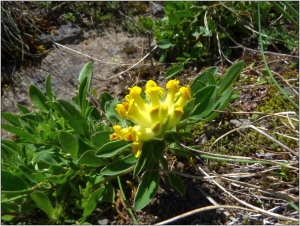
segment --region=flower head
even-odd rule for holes
[[[117,125],[113,126],[114,132],[110,137],[111,140],[122,139],[129,141],[133,141],[132,146],[132,150],[137,158],[141,153],[143,141],[147,141],[156,137],[162,138],[165,131],[171,129],[179,122],[180,118],[183,113],[183,109],[187,101],[191,98],[190,87],[179,87],[179,80],[174,79],[169,81],[166,85],[167,90],[167,94],[164,89],[156,84],[153,80],[149,80],[146,84],[145,94],[143,98],[141,95],[142,91],[141,87],[135,86],[129,89],[129,94],[125,96],[125,101],[121,104],[117,104],[115,109],[121,119],[127,118],[134,123],[133,127],[122,128],[121,126]]]

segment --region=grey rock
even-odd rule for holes
[[[50,47],[52,43],[52,41],[57,42],[61,44],[65,44],[75,42],[73,41],[78,42],[78,41],[80,37],[83,33],[82,29],[77,25],[75,24],[69,24],[60,26],[56,34],[57,35],[43,34],[39,36],[38,36],[36,40],[37,44],[42,45],[43,45],[46,47]]]
[[[163,16],[164,14],[164,7],[162,5],[151,2],[150,7],[152,11],[152,14],[155,16]]]

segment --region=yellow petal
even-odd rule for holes
[[[177,105],[175,105],[174,108],[174,112],[177,116],[181,116],[184,112],[183,113],[183,108]]]
[[[159,111],[160,107],[159,105],[157,106],[152,108],[149,113],[150,115],[150,117],[153,123],[154,122],[159,121]]]
[[[119,138],[117,134],[115,133],[114,133],[110,135],[110,140],[118,140]]]
[[[143,146],[142,142],[133,142],[132,145],[132,150],[136,158],[137,158],[141,155],[142,149],[142,144]]]
[[[126,117],[126,111],[127,111],[125,107],[124,108],[124,104],[117,104],[115,109],[122,120],[123,119]]]
[[[125,97],[125,99],[127,103],[130,103],[131,100],[134,100],[134,104],[135,102],[136,104],[142,111],[146,111],[147,109],[145,105],[147,104],[141,96],[140,93],[141,95],[142,89],[140,87],[136,86],[132,87],[134,88],[129,88],[130,92],[130,94]]]
[[[178,92],[179,88],[178,86],[180,81],[175,79],[174,80],[170,80],[166,85],[166,87],[169,91]]]
[[[152,129],[153,132],[156,133],[159,131],[160,123],[158,120],[157,122],[155,122],[151,129]]]
[[[136,97],[140,96],[140,95],[142,91],[142,89],[140,87],[136,86],[132,87],[134,88],[129,88],[130,93],[130,97],[132,98],[136,98]]]
[[[127,114],[127,118],[133,122],[137,125],[142,125],[146,127],[150,127],[152,126],[152,122],[150,117],[149,116],[149,112],[147,111],[142,111],[134,101],[133,99],[131,100],[130,100]]]
[[[149,80],[146,84],[146,91],[151,88],[153,87],[157,87],[157,83],[152,80]]]
[[[186,105],[187,100],[190,100],[191,98],[190,87],[188,86],[186,87],[181,87],[179,91],[181,95],[180,96],[176,102],[176,104],[177,104],[182,107],[184,107],[185,103]]]
[[[160,121],[164,120],[168,115],[168,111],[169,109],[167,105],[165,104],[161,106],[160,105],[159,117]]]
[[[163,102],[166,104],[170,106],[171,104],[172,106],[175,100],[175,94],[178,93],[179,89],[178,84],[179,86],[179,80],[175,80],[177,79],[173,80],[170,80],[166,85],[166,87],[168,90],[165,101]]]

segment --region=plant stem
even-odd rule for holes
[[[122,185],[120,179],[119,175],[117,178],[118,179],[118,183],[121,193],[123,199],[127,207],[127,209],[133,220],[134,224],[138,225],[139,224],[136,219],[130,207],[129,208],[129,204],[127,200],[123,191]]]

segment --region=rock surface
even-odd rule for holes
[[[100,94],[105,91],[115,94],[115,90],[119,94],[127,90],[127,87],[120,83],[119,73],[125,70],[138,61],[142,57],[136,54],[138,58],[130,57],[122,50],[129,43],[137,48],[138,53],[142,53],[141,47],[146,39],[143,37],[136,37],[124,32],[119,32],[113,29],[107,29],[103,36],[98,36],[94,30],[84,31],[83,40],[78,44],[65,44],[64,47],[58,46],[54,49],[50,51],[48,55],[42,60],[40,64],[30,67],[16,70],[13,78],[14,82],[9,91],[4,91],[1,100],[1,112],[19,113],[16,104],[21,104],[30,109],[34,108],[28,96],[28,88],[29,84],[34,84],[44,92],[45,80],[48,74],[52,74],[52,88],[58,98],[63,98],[69,101],[76,94],[78,83],[77,79],[82,68],[88,61],[93,61],[93,72],[92,89],[96,89],[98,94]],[[135,78],[129,77],[129,73],[125,73],[121,75],[126,81],[131,80],[134,82]],[[2,130],[2,138],[9,136]],[[109,78],[116,77],[113,79]]]
[[[79,41],[83,34],[83,32],[82,30],[78,25],[69,23],[70,24],[65,25],[61,25],[56,31],[54,35],[48,34],[43,34],[37,37],[37,44],[42,45],[43,45],[48,48],[52,46],[52,41],[57,42],[61,44],[69,44],[74,42],[75,41],[79,42]]]

